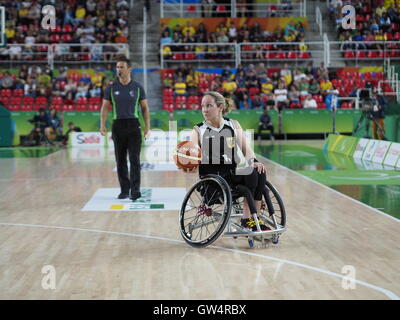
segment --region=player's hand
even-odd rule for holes
[[[101,135],[104,136],[106,135],[107,131],[106,127],[101,126],[100,131]]]
[[[198,171],[198,167],[197,166],[191,169],[183,169],[179,167],[178,168],[179,170],[184,172],[185,173],[196,173]]]
[[[264,165],[260,162],[254,162],[252,165],[253,167],[257,169],[258,173],[266,173],[266,169]]]

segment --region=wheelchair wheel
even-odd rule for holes
[[[216,175],[208,175],[192,186],[183,201],[180,213],[180,232],[185,241],[190,245],[196,247],[205,247],[215,241],[221,234],[224,230],[229,219],[232,206],[232,200],[230,188],[226,181],[222,178]]]
[[[267,180],[266,185],[268,192],[269,197],[271,201],[270,205],[273,208],[268,208],[268,205],[264,199],[261,206],[261,215],[264,217],[268,217],[272,218],[272,215],[275,219],[276,223],[283,227],[286,225],[286,214],[284,206],[282,199],[279,194],[275,187]],[[273,220],[267,219],[267,223],[273,225]]]

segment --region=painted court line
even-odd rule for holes
[[[280,164],[276,162],[266,158],[258,153],[258,156],[266,161],[285,169],[307,180],[317,184],[323,187],[328,189],[333,192],[344,197],[372,210],[377,213],[382,215],[395,221],[400,224],[400,220],[375,208],[368,205],[360,201],[350,197],[321,183],[310,178],[295,171]]]
[[[28,224],[6,223],[2,222],[0,225],[4,226],[23,227],[40,228],[64,230],[75,231],[82,231],[108,234],[150,239],[155,240],[164,241],[182,244],[186,244],[183,240],[179,240],[155,236],[119,232],[91,229],[70,227],[56,226],[40,225]],[[210,246],[210,248],[236,253],[243,254],[260,258],[279,262],[317,272],[340,279],[347,279],[346,276],[316,267],[311,266],[291,261],[263,255],[255,253],[234,249],[225,248],[217,246]],[[362,286],[378,291],[382,293],[392,300],[400,300],[400,297],[391,291],[356,279],[354,279],[354,282]]]

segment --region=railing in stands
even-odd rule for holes
[[[201,64],[205,62],[210,63],[214,62],[219,63],[227,63],[232,64],[236,67],[244,62],[256,62],[260,61],[267,62],[276,62],[285,60],[295,62],[309,61],[314,56],[322,56],[325,50],[323,42],[308,42],[304,43],[296,42],[263,42],[251,43],[248,42],[244,43],[196,43],[174,44],[161,44],[161,68],[165,68],[168,63],[188,62]],[[172,52],[169,58],[164,57],[162,53],[166,46],[170,47]],[[300,44],[308,47],[313,46],[312,50],[303,51],[299,49]],[[199,52],[191,50],[185,50],[185,47],[204,48]],[[175,52],[174,48],[178,48],[184,49]],[[207,50],[211,47],[213,49],[211,52]]]
[[[29,46],[22,44],[9,44],[4,48],[0,49],[0,64],[8,64],[25,62],[44,63],[49,64],[50,67],[53,67],[55,63],[75,64],[90,63],[110,63],[115,55],[125,55],[129,57],[129,46],[125,43],[110,43],[102,44],[98,43],[94,44],[72,44],[68,43],[50,44],[43,43],[45,44],[34,44]]]
[[[228,62],[237,66],[243,62],[263,61],[280,62],[298,62],[307,61],[317,57],[323,57],[324,65],[329,66],[335,61],[345,62],[352,61],[357,67],[359,62],[364,61],[384,61],[385,59],[400,60],[400,41],[366,41],[368,42],[354,41],[350,44],[359,48],[357,49],[345,48],[346,42],[329,41],[324,32],[323,41],[307,42],[302,43],[298,42],[264,42],[228,43],[199,43],[167,44],[165,43],[161,45],[161,67],[163,68],[169,63],[183,62],[199,64],[203,62],[211,63],[214,62]],[[167,46],[171,47],[172,53],[171,58],[165,58],[162,54],[163,48]],[[185,50],[185,47],[204,47],[203,53],[199,55],[196,51],[190,50]],[[208,47],[215,47],[220,50],[213,52],[207,52]],[[178,52],[174,52],[174,47],[179,47],[183,49]],[[300,44],[307,47],[306,51],[300,49]],[[375,49],[378,45],[382,49]]]
[[[306,0],[291,1],[289,4],[283,1],[278,1],[278,3],[244,3],[236,0],[228,1],[221,3],[208,4],[204,3],[190,3],[183,0],[161,0],[160,5],[160,14],[161,18],[171,18],[178,17],[182,18],[193,17],[209,17],[228,16],[232,18],[249,16],[254,17],[306,17]]]

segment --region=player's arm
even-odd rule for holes
[[[255,158],[255,154],[247,140],[243,130],[240,124],[237,120],[232,120],[233,123],[236,129],[238,144],[242,151],[247,161],[253,158]]]
[[[144,134],[147,139],[148,134],[150,130],[150,117],[149,108],[148,104],[147,99],[144,99],[140,101],[141,109],[145,123]]]
[[[108,112],[110,105],[111,107],[111,103],[109,100],[105,99],[103,99],[103,101],[100,113],[100,133],[104,136],[106,133],[107,132],[106,123],[108,116]]]
[[[190,138],[190,140],[195,146],[200,147],[199,141],[200,141],[199,139],[200,135],[198,129],[197,130],[195,126],[192,130]]]

